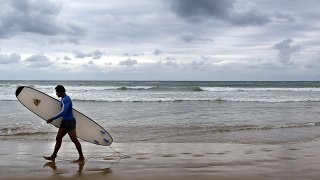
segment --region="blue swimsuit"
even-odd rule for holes
[[[56,115],[53,118],[53,120],[57,119],[61,117],[63,117],[63,120],[66,121],[70,120],[74,120],[74,117],[72,111],[72,102],[70,97],[66,95],[61,99],[61,104],[62,108],[60,112]]]

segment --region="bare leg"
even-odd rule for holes
[[[80,143],[78,139],[77,138],[76,130],[71,130],[73,131],[68,132],[68,134],[70,138],[75,145],[79,154],[79,159],[73,162],[83,162],[85,159],[82,152],[82,148]]]
[[[46,160],[55,161],[55,159],[59,150],[61,146],[63,137],[67,134],[66,130],[62,128],[59,128],[58,133],[56,137],[56,142],[53,154],[49,157],[44,157]]]

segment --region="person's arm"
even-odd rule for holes
[[[47,120],[47,123],[50,123],[55,120],[61,117],[66,114],[68,109],[70,108],[71,104],[71,100],[68,98],[64,98],[62,101],[62,107],[60,112],[53,117]]]

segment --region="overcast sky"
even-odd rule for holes
[[[1,7],[0,16],[0,79],[73,80],[227,80],[320,80],[320,0],[157,0],[51,0],[0,0]]]

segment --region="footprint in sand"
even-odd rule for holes
[[[140,156],[149,155],[151,153],[135,153],[137,154],[132,154],[135,155]]]
[[[279,159],[286,160],[297,160],[298,158],[289,157],[285,156],[281,156],[283,157],[278,157]]]
[[[222,155],[230,153],[230,151],[223,151],[225,152],[220,152],[216,154],[221,155]]]
[[[135,159],[140,160],[147,160],[151,158],[143,157],[138,157]]]
[[[251,151],[246,151],[245,154],[253,154],[255,152]]]
[[[104,160],[115,160],[119,158],[117,157],[108,157],[104,158]]]
[[[179,153],[185,155],[189,155],[193,153],[189,153],[185,152],[186,153]]]
[[[210,155],[214,155],[216,153],[206,153],[204,154]]]
[[[164,154],[166,155],[162,155],[162,157],[175,157],[175,155],[171,154]]]
[[[263,149],[259,149],[264,152],[269,152],[273,151],[273,150],[265,148],[261,148]]]
[[[204,155],[202,154],[197,154],[193,155],[193,157],[204,157]]]

